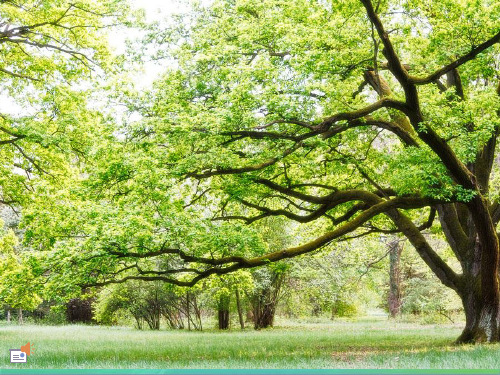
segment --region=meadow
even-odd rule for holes
[[[460,325],[424,325],[391,321],[384,319],[371,319],[358,321],[340,321],[317,323],[304,323],[257,331],[250,329],[243,331],[235,329],[225,332],[211,330],[200,332],[190,331],[141,331],[130,328],[74,325],[57,326],[17,325],[0,325],[0,368],[35,369],[51,368],[70,369],[118,369],[122,368],[151,369],[188,368],[211,369],[234,368],[266,369],[381,368],[410,368],[476,369],[500,368],[500,344],[453,346],[453,341],[460,333]],[[30,341],[36,350],[28,359],[28,363],[15,365],[9,363],[9,349],[18,348]]]

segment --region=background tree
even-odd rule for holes
[[[3,231],[0,241],[0,301],[4,304],[18,310],[18,320],[21,325],[23,322],[23,310],[34,310],[42,301],[40,294],[41,289],[38,281],[33,274],[32,269],[29,263],[29,257],[20,250],[19,242],[17,237],[11,229],[7,231]],[[2,221],[0,225],[4,226]]]
[[[389,268],[389,283],[388,304],[389,312],[391,317],[397,317],[401,311],[401,269],[400,271],[401,255],[404,247],[404,243],[401,243],[398,238],[393,238],[387,245],[388,247],[390,263]]]
[[[1,203],[20,207],[38,180],[32,178],[37,175],[54,179],[68,174],[68,153],[81,162],[88,147],[96,119],[96,113],[90,115],[83,97],[90,79],[98,78],[110,60],[107,46],[106,31],[108,27],[119,22],[124,6],[121,1],[105,1],[97,3],[89,1],[72,2],[55,0],[37,1],[12,1],[2,1],[0,11],[0,85],[4,98],[0,107],[0,156],[3,165],[0,171]]]
[[[273,267],[270,266],[261,268],[252,273],[255,281],[255,288],[249,296],[252,309],[252,317],[254,324],[254,328],[257,329],[272,327],[274,323],[274,319],[278,303],[282,297],[283,287],[286,278],[287,264],[278,264]]]

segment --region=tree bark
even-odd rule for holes
[[[401,306],[401,299],[400,276],[400,263],[401,255],[403,247],[397,238],[389,243],[389,258],[390,260],[389,283],[388,306],[390,315],[393,319],[400,314]]]
[[[18,313],[18,323],[22,325],[24,323],[23,316],[23,312],[22,308],[19,308]]]
[[[7,310],[7,322],[10,323],[11,321],[11,312],[9,307]]]
[[[245,325],[241,303],[240,294],[238,289],[236,289],[235,293],[238,313],[240,325],[242,330],[245,329]]]
[[[479,241],[476,241],[467,258],[461,263],[464,270],[463,278],[463,282],[458,292],[461,298],[466,318],[466,324],[464,330],[457,340],[457,343],[496,342],[500,341],[499,320],[500,322],[500,312],[498,300],[499,295],[498,284],[495,286],[498,276],[498,263],[490,267],[483,268],[484,262],[485,254]],[[493,279],[492,284],[493,287],[487,288],[482,288],[488,279]]]
[[[226,330],[229,329],[229,303],[230,301],[229,296],[221,296],[218,303],[218,328],[222,330]]]
[[[476,294],[470,290],[461,297],[462,297],[466,318],[466,325],[462,333],[456,341],[458,343],[499,342],[498,322],[499,322],[498,310],[496,307],[489,304]]]
[[[274,322],[275,309],[276,305],[271,301],[267,301],[265,300],[259,300],[256,305],[254,311],[254,316],[255,318],[254,323],[255,329],[258,329],[272,327]]]
[[[285,277],[285,273],[272,274],[272,280],[271,284],[259,291],[254,297],[252,302],[253,308],[254,324],[254,328],[257,329],[272,327],[274,323],[275,312],[277,306],[282,285]]]

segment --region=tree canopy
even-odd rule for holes
[[[140,114],[140,120],[127,122],[118,129],[119,139],[92,146],[93,160],[82,169],[88,176],[80,186],[38,203],[27,216],[27,226],[34,243],[44,247],[55,269],[65,268],[64,277],[87,287],[132,280],[161,280],[187,287],[209,276],[262,265],[316,251],[339,240],[379,233],[402,233],[442,283],[456,291],[463,301],[468,323],[459,341],[496,341],[500,340],[499,243],[496,229],[500,216],[498,183],[497,142],[500,126],[500,89],[499,78],[500,4],[494,1],[396,1],[216,0],[210,6],[196,6],[178,26],[163,30],[153,29],[147,39],[148,47],[171,66],[148,93],[122,94],[131,113]],[[277,231],[295,231],[292,241],[275,247],[266,242],[264,227],[275,217],[282,218]],[[441,229],[458,263],[449,265],[428,239]]]
[[[0,81],[3,100],[0,106],[0,156],[2,163],[0,171],[1,203],[20,207],[41,181],[53,181],[58,176],[68,176],[75,160],[84,158],[94,134],[98,132],[103,116],[87,108],[86,93],[90,81],[103,73],[110,61],[105,30],[123,20],[124,4],[117,1],[79,1],[75,2],[61,1],[14,1],[6,0],[0,2]]]

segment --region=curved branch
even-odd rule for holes
[[[187,174],[186,177],[191,177],[199,179],[203,179],[215,176],[246,173],[261,170],[276,163],[280,160],[291,154],[303,145],[300,143],[296,143],[294,146],[288,149],[279,157],[275,157],[268,160],[259,164],[252,165],[244,167],[236,168],[216,168],[218,169],[197,173],[199,172],[192,172]]]
[[[395,207],[394,201],[385,201],[373,194],[370,197],[373,205],[355,218],[335,230],[328,232],[312,241],[300,246],[294,247],[271,253],[259,257],[249,258],[231,256],[219,259],[212,259],[190,256],[178,249],[163,249],[162,251],[167,254],[178,254],[186,263],[199,263],[223,267],[213,267],[200,272],[198,275],[190,280],[180,280],[160,275],[152,276],[140,276],[132,275],[126,276],[120,279],[114,279],[90,283],[83,285],[86,287],[94,287],[126,282],[128,280],[137,280],[152,281],[159,280],[182,286],[193,286],[199,281],[211,275],[216,274],[221,275],[233,272],[239,269],[256,267],[281,260],[294,257],[320,249],[335,239],[351,232],[378,214],[385,212]],[[134,253],[122,254],[118,253],[118,256],[123,257],[134,255]],[[182,272],[178,269],[176,273]]]
[[[350,121],[358,119],[368,115],[382,108],[390,108],[395,109],[407,114],[409,109],[405,103],[385,97],[376,102],[369,105],[365,107],[354,111],[348,112],[339,113],[329,117],[325,119],[319,124],[314,127],[322,132],[326,132],[332,125],[339,121]]]
[[[418,78],[420,77],[410,77],[411,82],[418,85],[422,85],[430,83],[438,79],[443,75],[457,68],[467,62],[475,58],[477,55],[495,44],[500,42],[500,31],[492,37],[478,46],[471,49],[471,51],[457,59],[451,63],[445,66],[431,74],[426,77]]]
[[[429,267],[433,271],[443,284],[455,290],[458,290],[463,279],[453,271],[449,266],[432,248],[422,234],[409,218],[398,210],[394,209],[387,212],[386,215],[391,218],[396,225],[412,244],[420,256]]]
[[[260,178],[262,179],[255,179],[254,182],[265,186],[271,189],[291,197],[297,198],[307,202],[318,204],[323,204],[328,198],[332,194],[325,196],[315,196],[299,192],[290,188],[285,187],[278,184],[270,180]]]
[[[344,125],[340,125],[333,127],[322,135],[325,139],[332,137],[349,129],[364,126],[375,126],[382,129],[387,130],[391,132],[397,136],[405,145],[419,147],[419,145],[415,139],[407,132],[395,123],[387,121],[375,119],[369,117],[367,118],[354,120]]]

